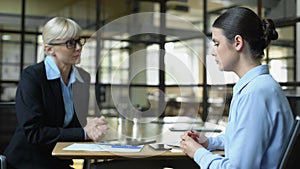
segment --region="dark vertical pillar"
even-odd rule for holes
[[[24,56],[25,40],[25,9],[26,3],[25,1],[27,0],[22,0],[21,18],[21,37],[20,52],[20,76],[21,78],[21,74],[24,66]]]
[[[294,56],[293,69],[294,74],[293,75],[293,81],[295,81],[296,83],[297,79],[297,39],[296,41],[297,37],[297,23],[293,26],[294,28],[294,41],[293,56]],[[296,88],[296,85],[295,86]]]
[[[261,19],[262,15],[262,0],[257,0],[257,8],[258,12],[257,10],[257,14]]]
[[[35,47],[35,52],[34,53],[36,57],[34,59],[34,63],[37,63],[38,51],[38,40],[39,32],[38,34],[39,31],[37,27],[35,37],[35,44],[34,49]]]
[[[98,104],[98,108],[101,110],[102,107],[101,102],[105,100],[105,87],[103,86],[101,86],[99,79],[101,76],[101,68],[99,67],[98,66],[100,60],[101,52],[101,32],[97,30],[99,30],[101,26],[101,0],[96,0],[96,21],[95,25],[96,37],[95,36],[96,44],[95,56],[96,56],[95,60],[96,60],[95,64],[96,72],[95,83],[96,101],[98,103],[94,105],[97,106]],[[95,109],[97,109],[96,106]]]
[[[165,47],[164,47],[166,39],[165,35],[166,23],[166,4],[165,0],[161,0],[160,3],[160,14],[161,12],[160,19],[160,41],[159,46],[160,50],[159,55],[159,90],[161,91],[159,94],[159,101],[158,112],[163,114],[161,115],[164,116],[164,113],[162,113],[165,109],[165,74]]]
[[[204,63],[203,70],[203,94],[202,98],[203,98],[202,102],[203,106],[202,119],[204,121],[206,121],[208,114],[208,91],[207,86],[208,88],[207,81],[206,60],[206,56],[207,52],[206,45],[207,42],[206,38],[203,38],[204,43],[203,48],[203,65]],[[203,0],[203,31],[206,36],[207,34],[207,0]]]

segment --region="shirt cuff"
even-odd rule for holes
[[[214,147],[212,145],[213,141],[211,137],[209,137],[208,140],[208,145],[207,149],[212,149]]]
[[[197,149],[194,155],[194,160],[200,167],[201,168],[207,168],[210,164],[210,160],[206,159],[204,158],[206,158],[211,154],[212,154],[211,152],[204,148],[201,148]]]

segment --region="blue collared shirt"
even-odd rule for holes
[[[269,73],[267,65],[260,65],[247,72],[237,83],[233,89],[233,98],[231,102],[229,118],[225,133],[215,138],[209,138],[209,149],[224,149],[225,153],[225,158],[214,154],[203,148],[199,148],[194,155],[195,162],[203,169],[209,168],[214,169],[263,169],[276,169],[280,161],[281,156],[287,143],[289,135],[292,129],[294,119],[288,102],[280,86]]]
[[[45,58],[45,62],[46,74],[48,80],[52,80],[55,79],[60,78],[63,97],[66,114],[65,113],[64,125],[62,126],[66,127],[71,121],[74,115],[74,106],[73,102],[72,85],[75,81],[75,78],[79,80],[79,81],[83,81],[80,75],[77,70],[73,65],[72,70],[72,71],[70,75],[70,79],[67,85],[64,83],[60,73],[59,69],[54,61],[51,57],[52,56],[48,56]]]

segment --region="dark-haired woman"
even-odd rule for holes
[[[288,102],[280,86],[272,77],[269,73],[267,65],[261,65],[261,59],[263,56],[263,51],[269,44],[271,40],[275,40],[279,38],[272,20],[261,20],[254,12],[247,8],[241,7],[236,7],[228,10],[216,19],[213,25],[212,32],[212,38],[214,45],[212,53],[220,69],[224,71],[232,71],[236,73],[240,79],[233,88],[233,98],[230,107],[230,113],[228,123],[225,134],[212,138],[207,138],[204,136],[195,137],[193,131],[186,132],[182,137],[181,146],[186,153],[203,169],[209,168],[248,169],[258,169],[262,168],[269,169],[274,169],[278,167],[279,163],[293,125],[293,116]],[[214,155],[206,149],[224,149],[225,156]]]

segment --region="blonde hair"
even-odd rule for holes
[[[80,26],[74,21],[68,18],[62,17],[55,17],[51,19],[44,25],[42,36],[44,44],[47,44],[57,39],[69,39],[78,36],[80,36],[81,30]]]

